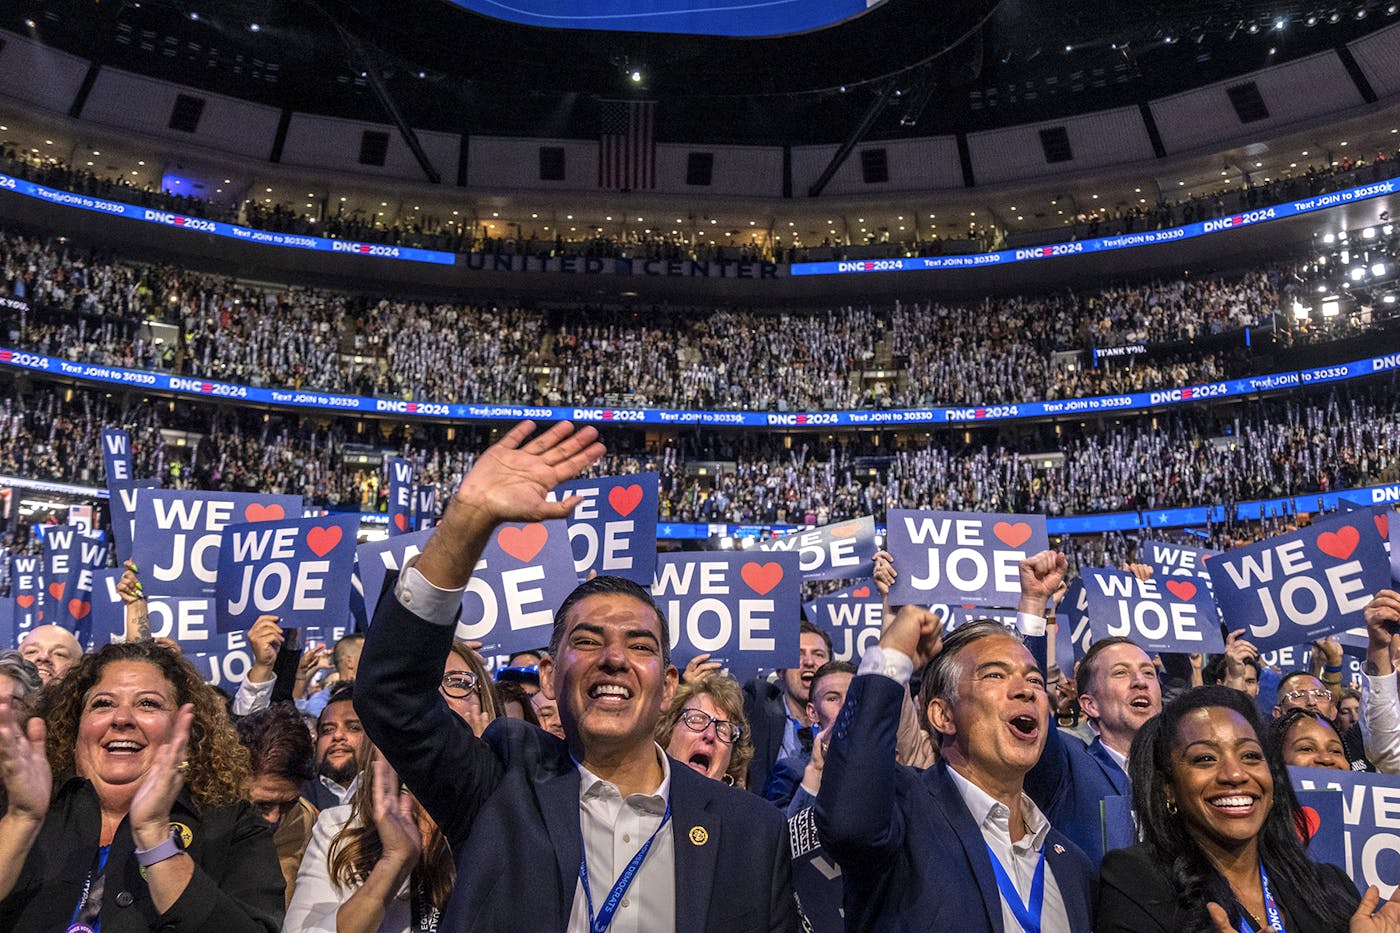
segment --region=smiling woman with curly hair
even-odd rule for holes
[[[216,692],[202,682],[190,663],[152,642],[110,645],[84,657],[45,693],[40,716],[21,727],[9,700],[0,700],[0,768],[9,802],[0,826],[0,929],[101,928],[104,933],[143,930],[198,930],[216,922],[221,930],[266,931],[279,928],[283,909],[283,882],[270,832],[241,795],[249,760]]]

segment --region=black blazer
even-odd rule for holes
[[[186,851],[195,861],[194,873],[182,896],[163,914],[156,913],[147,884],[140,876],[129,826],[124,820],[113,839],[104,871],[104,889],[99,917],[103,933],[218,930],[233,933],[262,933],[279,930],[283,919],[285,883],[269,828],[246,803],[222,807],[196,805],[184,789],[172,808],[171,818],[191,831]],[[96,857],[101,830],[101,813],[95,789],[87,779],[73,777],[56,786],[49,812],[12,891],[0,904],[0,931],[62,931],[68,926]]]
[[[781,687],[763,678],[757,678],[744,685],[744,711],[749,725],[754,751],[748,770],[747,789],[756,794],[764,794],[773,767],[779,758],[788,721]]]
[[[368,734],[443,831],[457,860],[458,878],[440,928],[444,931],[565,931],[572,906],[583,852],[579,807],[579,772],[563,741],[524,721],[502,718],[493,722],[479,740],[437,692],[455,626],[430,624],[409,612],[391,592],[381,599],[358,666],[355,705]],[[676,858],[676,930],[680,933],[797,933],[798,914],[792,890],[786,822],[779,811],[759,798],[704,777],[674,760],[671,764],[671,822]]]
[[[1075,738],[1068,737],[1052,726],[1040,759],[1025,778],[1025,792],[1041,809],[1054,827],[1064,833],[1079,846],[1096,866],[1101,860],[1104,852],[1101,802],[1105,797],[1131,795],[1131,787],[1127,774],[1113,759],[1097,737],[1088,747]]]
[[[895,764],[895,745],[905,687],[877,673],[854,677],[834,727],[815,813],[820,841],[844,872],[844,900],[847,931],[957,931],[961,933],[1004,933],[1001,899],[986,842],[942,761],[925,771]],[[1090,933],[1094,900],[1094,869],[1073,842],[1052,827],[1044,843],[1046,862],[1061,893],[1072,933]]]
[[[1102,861],[1100,873],[1097,933],[1194,933],[1210,929],[1197,924],[1179,907],[1179,894],[1165,867],[1150,852],[1144,843],[1109,852]],[[1314,899],[1324,888],[1329,898],[1345,898],[1347,912],[1354,911],[1361,899],[1350,879],[1335,865],[1315,863],[1318,884],[1305,891],[1289,891],[1271,883],[1271,890],[1284,913],[1288,933],[1338,933],[1335,926],[1329,927],[1310,909]]]

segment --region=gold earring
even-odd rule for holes
[[[1166,800],[1165,808],[1168,813],[1175,816],[1178,812],[1177,804],[1172,800]]]

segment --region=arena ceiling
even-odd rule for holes
[[[550,29],[508,23],[435,0],[14,0],[0,14],[0,25],[101,64],[295,110],[382,121],[397,112],[409,126],[455,132],[585,138],[597,136],[600,100],[634,97],[656,100],[658,140],[775,144],[841,141],[859,128],[866,139],[933,135],[1020,123],[1135,103],[1332,48],[1400,19],[1394,0],[1156,0],[889,0],[840,25],[774,39]]]

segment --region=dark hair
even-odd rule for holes
[[[1165,867],[1178,893],[1178,906],[1187,916],[1189,929],[1211,929],[1206,906],[1212,900],[1226,909],[1233,929],[1240,926],[1241,909],[1230,886],[1192,838],[1180,813],[1167,810],[1165,787],[1174,772],[1172,755],[1183,718],[1200,709],[1223,708],[1240,715],[1260,739],[1273,782],[1273,800],[1258,837],[1260,857],[1272,879],[1271,886],[1287,915],[1296,914],[1304,897],[1309,909],[1324,921],[1327,929],[1346,929],[1359,897],[1354,887],[1338,885],[1331,872],[1317,871],[1307,855],[1297,832],[1302,816],[1279,750],[1264,730],[1253,702],[1243,692],[1219,685],[1197,687],[1182,693],[1138,731],[1128,757],[1134,809],[1141,837],[1156,862]]]
[[[833,646],[831,637],[829,633],[811,622],[804,619],[800,624],[800,629],[799,636],[802,634],[815,634],[822,638],[825,644],[829,657],[833,650]]]
[[[818,668],[813,674],[810,683],[811,690],[809,697],[815,694],[818,682],[824,677],[834,673],[847,673],[854,676],[858,670],[856,665],[848,661],[833,660],[827,662]]]
[[[318,724],[332,704],[343,702],[353,702],[354,698],[353,689],[353,682],[338,683],[330,688],[330,692],[326,702],[317,718]]]
[[[316,776],[315,759],[315,745],[299,711],[291,703],[276,703],[263,710],[242,717],[236,724],[240,739],[249,752],[251,775],[271,774],[301,782],[312,780]]]
[[[1078,695],[1093,694],[1091,686],[1094,676],[1094,662],[1103,651],[1111,647],[1124,644],[1132,645],[1138,647],[1132,639],[1121,636],[1110,636],[1092,643],[1084,655],[1079,661],[1075,671],[1076,691]]]
[[[1006,636],[1022,642],[1019,633],[994,620],[982,619],[966,623],[944,636],[941,651],[923,670],[920,688],[919,703],[921,723],[931,726],[926,720],[928,708],[933,699],[942,699],[951,703],[956,703],[956,690],[961,671],[957,661],[957,655],[970,644],[985,637]],[[936,742],[941,743],[945,737],[931,729]]]
[[[1324,724],[1342,741],[1342,737],[1333,722],[1320,714],[1305,707],[1294,707],[1270,722],[1268,728],[1270,742],[1279,750],[1280,756],[1284,755],[1288,735],[1297,724],[1304,720],[1315,720]],[[1343,756],[1345,759],[1345,744],[1343,744],[1344,752]]]
[[[555,613],[548,650],[550,656],[557,657],[567,623],[569,612],[577,603],[588,597],[596,595],[622,595],[631,597],[643,603],[655,613],[659,625],[662,665],[667,668],[670,664],[670,631],[668,621],[647,589],[632,581],[619,576],[601,575],[578,585],[567,597]]]
[[[494,697],[499,716],[503,717],[508,715],[506,711],[506,703],[517,702],[521,707],[524,721],[528,722],[536,726],[541,725],[530,701],[530,697],[519,683],[510,681],[497,681],[490,684]]]
[[[1205,684],[1223,684],[1227,675],[1228,658],[1224,653],[1213,656],[1203,669],[1202,676]],[[1258,660],[1254,657],[1245,657],[1240,661],[1246,665],[1254,668],[1257,678],[1260,668]]]
[[[356,641],[363,642],[365,637],[363,633],[359,632],[352,632],[346,634],[337,640],[332,650],[332,661],[338,666],[342,655],[342,647]]]

